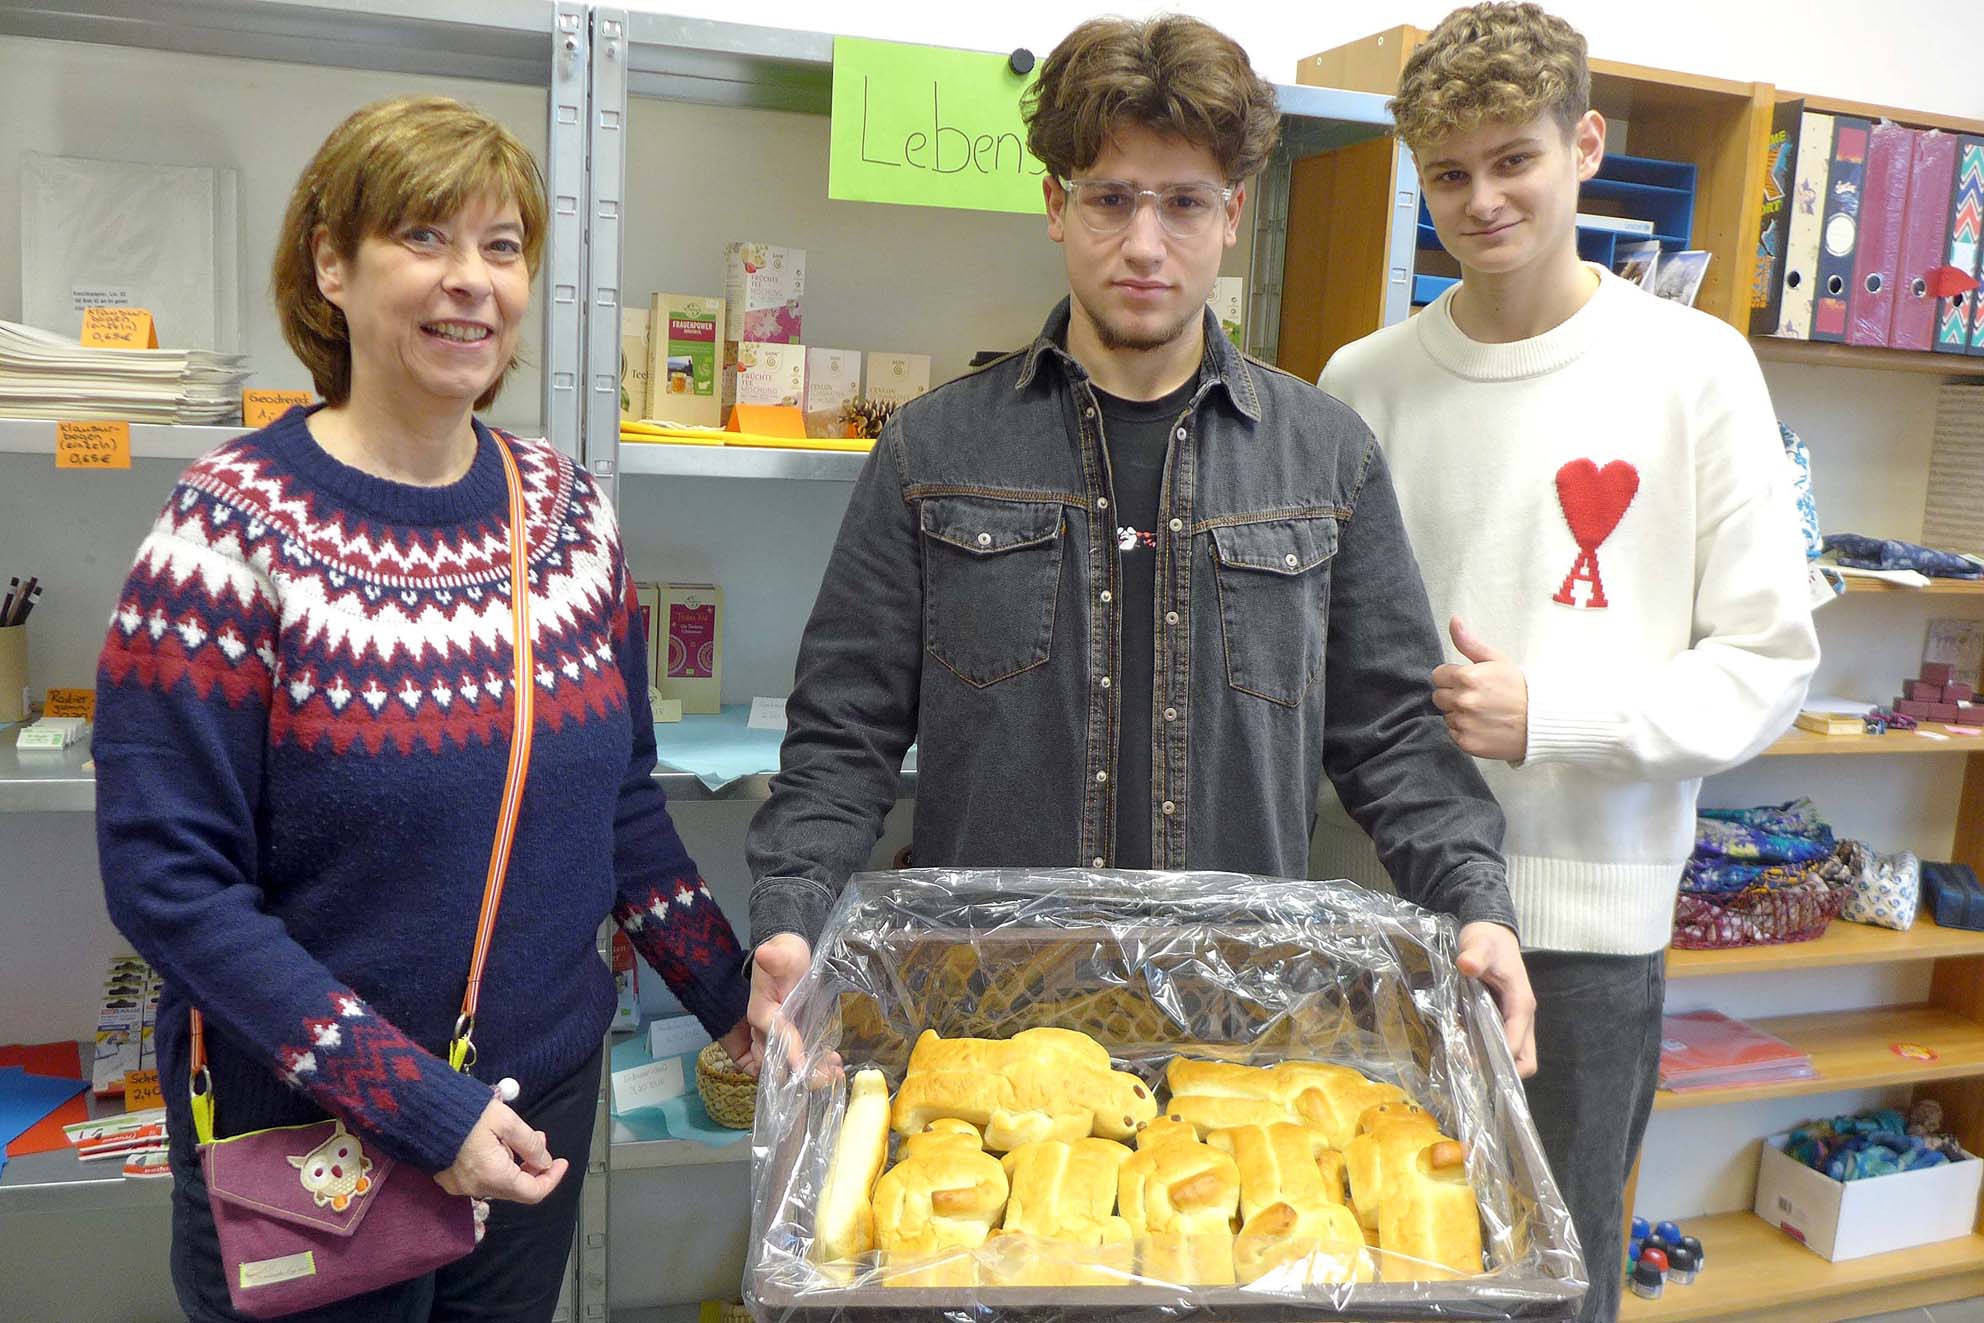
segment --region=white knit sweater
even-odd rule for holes
[[[1508,876],[1526,948],[1637,955],[1666,946],[1680,871],[1691,849],[1699,779],[1752,758],[1791,724],[1819,656],[1804,593],[1804,562],[1774,412],[1751,349],[1734,328],[1594,268],[1601,285],[1581,309],[1550,332],[1515,344],[1473,342],[1451,318],[1452,289],[1417,316],[1339,350],[1319,384],[1357,410],[1385,446],[1409,533],[1441,632],[1453,613],[1524,669],[1529,691],[1528,756],[1520,766],[1484,761],[1481,768],[1507,815]],[[1316,861],[1323,875],[1381,881],[1374,851],[1338,805],[1325,804]]]

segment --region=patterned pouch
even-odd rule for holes
[[[1913,924],[1919,905],[1921,886],[1920,861],[1914,853],[1905,851],[1885,856],[1876,856],[1862,844],[1860,849],[1867,855],[1867,864],[1856,869],[1848,882],[1848,895],[1840,915],[1847,920],[1905,931]]]

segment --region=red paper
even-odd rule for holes
[[[1741,1021],[1711,1010],[1663,1017],[1659,1081],[1662,1087],[1674,1089],[1725,1087],[1815,1077],[1808,1054]]]
[[[72,1041],[30,1045],[0,1046],[0,1067],[20,1067],[32,1074],[58,1078],[83,1079],[81,1056],[78,1044]],[[7,1145],[6,1156],[10,1159],[43,1152],[56,1151],[69,1146],[63,1126],[88,1120],[86,1091],[62,1104]]]

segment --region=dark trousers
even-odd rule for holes
[[[299,1323],[548,1323],[555,1312],[572,1244],[595,1118],[602,1057],[596,1052],[582,1067],[535,1098],[519,1098],[519,1110],[528,1122],[546,1134],[551,1155],[568,1159],[571,1167],[549,1198],[534,1206],[493,1200],[485,1238],[472,1254],[431,1274],[320,1309],[286,1316]],[[232,1310],[205,1184],[197,1167],[174,1163],[172,1274],[179,1300],[191,1323],[232,1323],[246,1317]],[[406,1176],[427,1179],[425,1174],[408,1169]]]
[[[1572,1217],[1583,1250],[1590,1286],[1578,1318],[1581,1323],[1609,1323],[1617,1317],[1623,1278],[1623,1192],[1644,1135],[1656,1085],[1664,985],[1664,955],[1617,956],[1525,950],[1523,957],[1538,1004],[1536,1026],[1539,1072],[1526,1082],[1526,1095],[1550,1168]]]

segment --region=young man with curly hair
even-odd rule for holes
[[[1188,17],[1085,22],[1048,57],[1026,107],[1030,148],[1043,164],[1047,235],[1064,248],[1070,291],[1030,346],[906,405],[885,428],[855,490],[802,644],[779,776],[749,835],[755,962],[751,1018],[761,1041],[847,876],[867,864],[912,739],[920,747],[914,857],[921,866],[1083,866],[1307,876],[1314,806],[1325,776],[1372,836],[1404,895],[1461,920],[1459,964],[1496,994],[1520,1065],[1529,1067],[1529,1001],[1498,850],[1504,824],[1473,763],[1448,741],[1427,680],[1440,648],[1382,457],[1365,426],[1316,388],[1239,355],[1205,305],[1225,250],[1235,245],[1249,179],[1266,162],[1279,130],[1274,94],[1232,40]]]
[[[1717,319],[1646,293],[1576,254],[1578,188],[1602,163],[1606,123],[1590,105],[1584,38],[1533,4],[1485,3],[1451,13],[1409,58],[1392,108],[1398,134],[1413,152],[1433,224],[1464,278],[1416,317],[1339,350],[1319,384],[1359,412],[1384,446],[1436,617],[1448,625],[1453,651],[1431,677],[1452,740],[1476,758],[1508,815],[1508,873],[1538,1004],[1538,1072],[1527,1084],[1530,1107],[1582,1240],[1592,1283],[1581,1318],[1611,1319],[1619,1301],[1622,1199],[1655,1090],[1665,948],[1702,778],[1752,758],[1791,723],[1819,655],[1803,593],[1803,561],[1771,401],[1745,337]],[[1372,882],[1383,870],[1354,832],[1328,812],[1318,844],[1327,867]]]

